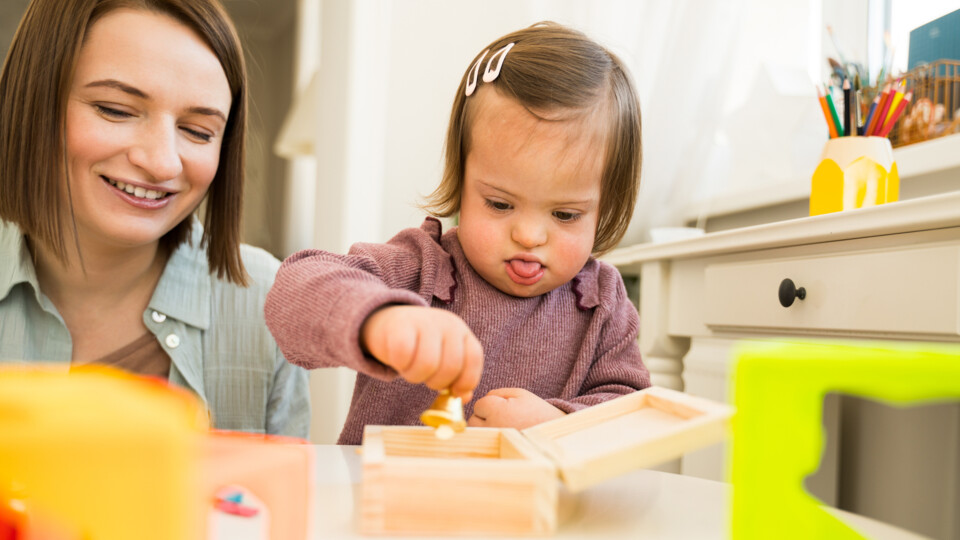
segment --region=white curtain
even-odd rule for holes
[[[312,147],[320,167],[317,211],[336,202],[346,208],[334,222],[315,223],[316,243],[341,250],[354,241],[382,241],[403,227],[419,225],[422,215],[415,203],[435,186],[440,176],[443,138],[453,93],[468,60],[484,45],[505,33],[547,18],[582,29],[622,57],[631,69],[641,98],[644,138],[644,159],[641,195],[625,244],[645,241],[650,227],[679,224],[708,209],[713,196],[762,189],[797,179],[816,157],[822,138],[811,78],[804,78],[819,55],[820,0],[767,1],[763,0],[564,0],[498,0],[479,2],[460,0],[323,0],[322,24],[318,25],[323,52],[318,74],[322,82],[311,97],[321,102],[290,114],[297,119],[312,107],[310,121],[294,123],[313,141],[328,141]],[[339,163],[323,175],[324,164]]]

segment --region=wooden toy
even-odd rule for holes
[[[415,426],[367,426],[364,433],[360,531],[366,534],[485,535],[540,535],[552,533],[557,527],[558,475],[569,490],[579,491],[628,471],[657,464],[722,439],[733,411],[729,406],[663,388],[651,387],[525,430],[502,428],[468,428],[448,440],[437,438],[432,428]]]

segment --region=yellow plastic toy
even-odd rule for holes
[[[821,502],[803,489],[804,479],[819,468],[824,442],[822,434],[823,397],[830,392],[840,392],[901,405],[960,400],[960,346],[935,344],[886,342],[782,343],[745,344],[738,349],[733,394],[737,412],[733,418],[732,460],[733,504],[732,525],[734,538],[808,539],[813,538],[846,539],[863,538],[860,534],[826,511]]]
[[[268,507],[271,539],[302,539],[307,537],[313,451],[299,440],[271,437],[209,433],[207,413],[194,395],[160,381],[137,377],[110,368],[93,366],[70,371],[6,366],[0,368],[0,529],[19,539],[170,540],[206,539],[208,531],[207,520],[217,492],[224,486],[238,485],[249,489]]]
[[[851,136],[831,139],[826,142],[821,156],[821,160],[812,177],[810,201],[810,216],[870,206],[897,201],[899,196],[899,177],[890,142],[887,138]]]

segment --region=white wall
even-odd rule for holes
[[[800,153],[814,163],[823,140],[812,83],[819,65],[821,0],[770,3],[763,0],[654,0],[536,1],[497,0],[482,2],[459,0],[323,0],[322,6],[319,108],[316,125],[318,185],[314,246],[342,251],[355,241],[384,241],[404,227],[418,226],[424,215],[416,205],[440,180],[445,131],[453,94],[470,59],[496,37],[541,20],[552,20],[580,28],[622,57],[632,71],[640,95],[644,126],[644,163],[640,200],[625,244],[645,241],[650,226],[681,224],[685,217],[680,211],[704,194],[743,189],[744,176],[731,163],[722,145],[750,145],[756,141],[738,141],[723,133],[731,126],[758,134],[772,126],[769,117],[744,118],[742,110],[753,92],[770,90],[762,78],[770,71],[791,73],[799,82],[786,98],[797,104],[796,119],[767,141],[771,145],[800,133]],[[792,158],[787,165],[800,171],[810,163]],[[779,106],[775,98],[767,106]]]

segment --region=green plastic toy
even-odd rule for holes
[[[819,467],[824,441],[822,430],[823,401],[827,393],[838,392],[887,402],[892,405],[915,405],[960,400],[960,346],[939,344],[895,342],[820,342],[804,341],[757,342],[742,344],[737,349],[733,392],[736,411],[733,420],[731,478],[733,485],[732,530],[734,539],[764,538],[793,539],[855,539],[864,537],[829,513],[821,502],[803,488],[803,481]]]

